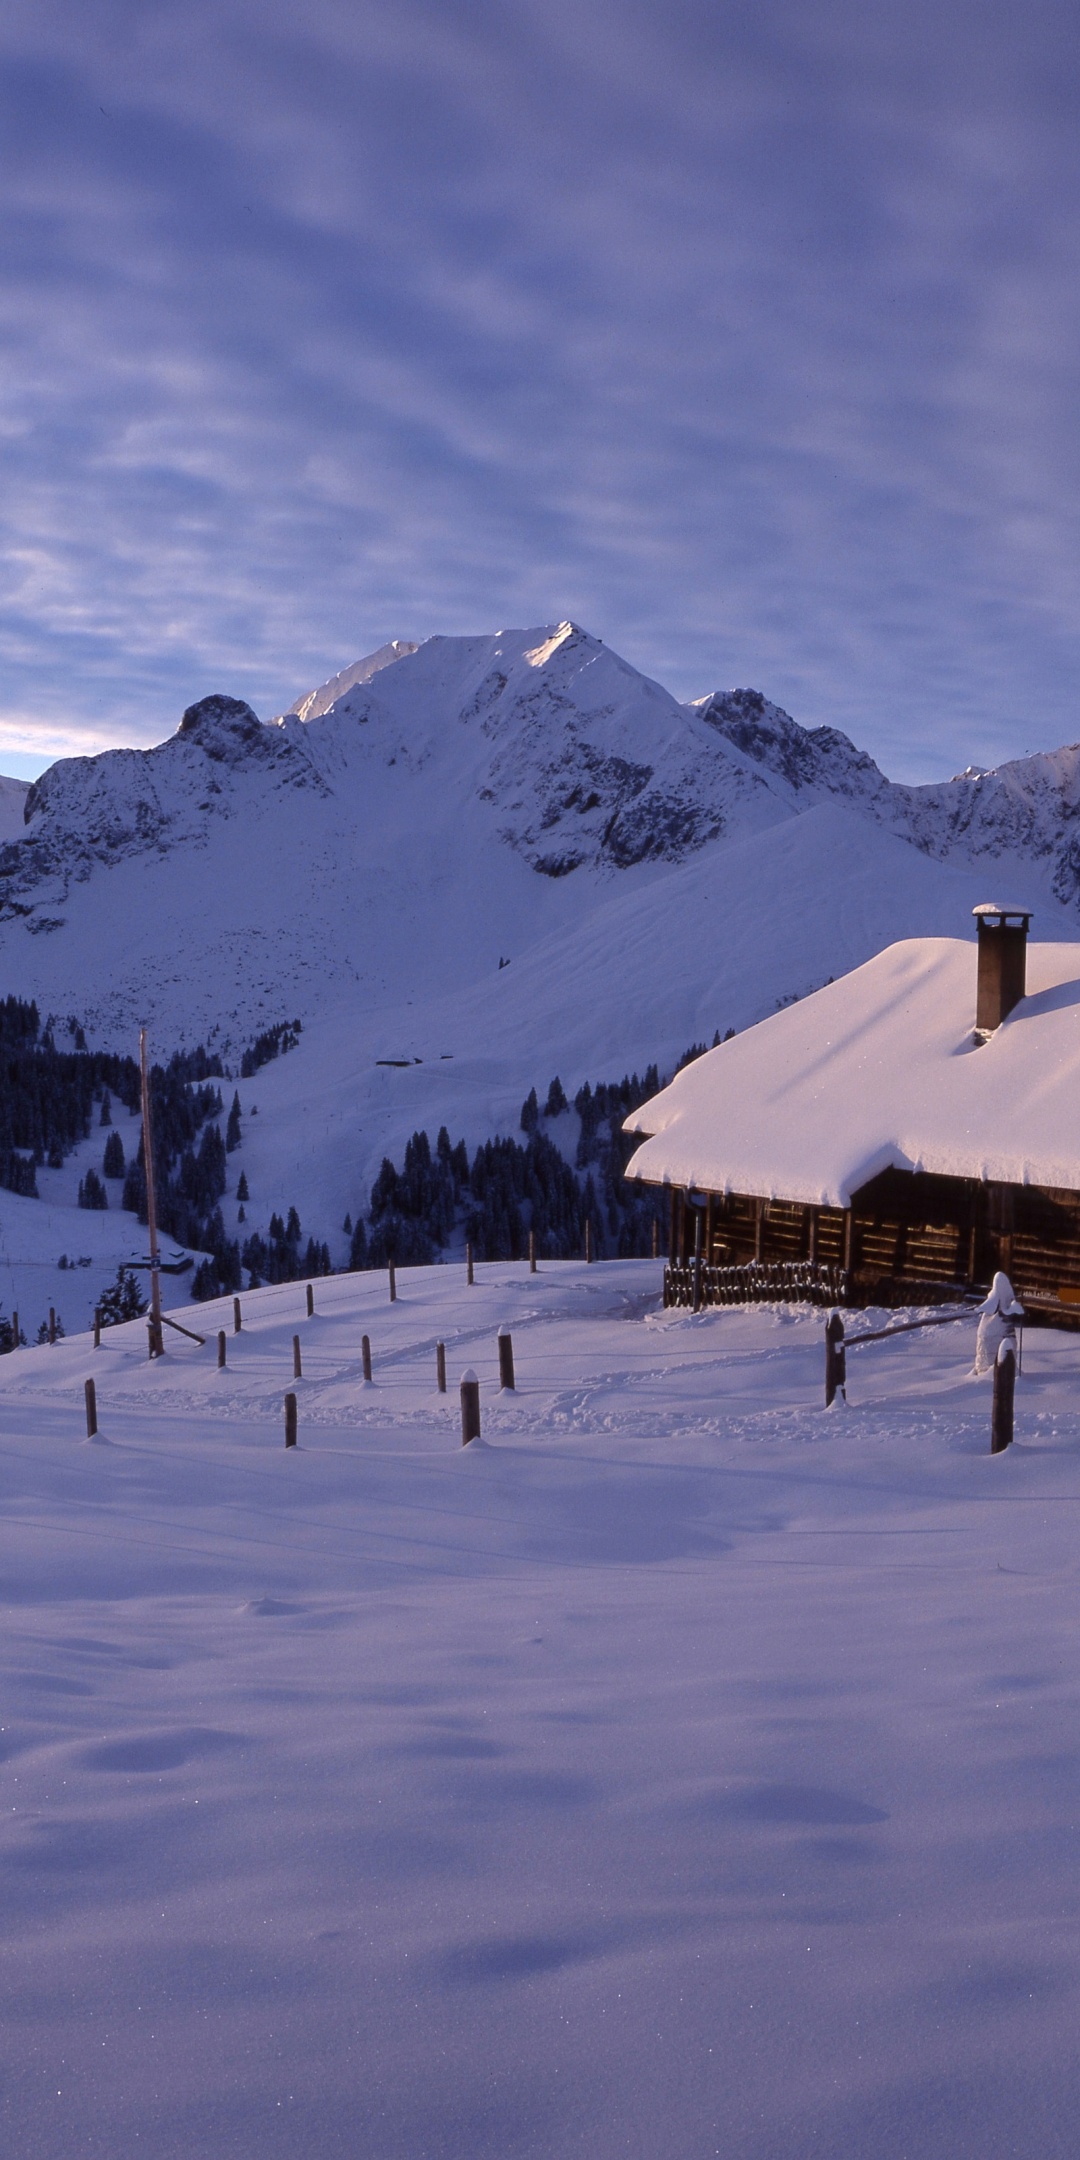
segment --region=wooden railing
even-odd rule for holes
[[[670,1264],[665,1267],[663,1297],[664,1307],[699,1308],[765,1302],[805,1302],[825,1307],[847,1303],[848,1277],[840,1265],[805,1261],[750,1262],[743,1265],[719,1266],[693,1261],[683,1265]]]

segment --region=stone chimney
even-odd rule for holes
[[[974,907],[978,938],[976,1035],[984,1040],[994,1032],[1025,995],[1026,981],[1026,950],[1031,911],[1019,908],[1007,908],[995,903],[984,903]]]

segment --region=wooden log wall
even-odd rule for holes
[[[741,1194],[710,1195],[705,1209],[694,1208],[676,1188],[671,1192],[672,1264],[685,1267],[693,1261],[695,1220],[702,1215],[704,1267],[711,1269],[811,1266],[846,1269],[853,1297],[897,1304],[916,1293],[986,1285],[998,1267],[1008,1273],[1021,1297],[1057,1303],[1061,1292],[1080,1294],[1080,1193],[886,1171],[856,1194],[851,1212]]]

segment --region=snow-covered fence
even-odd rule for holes
[[[888,1340],[907,1333],[977,1317],[982,1307],[969,1304],[945,1314],[933,1314],[918,1320],[903,1322],[850,1336],[846,1335],[842,1316],[838,1310],[831,1313],[825,1329],[825,1404],[829,1408],[838,1393],[844,1396],[846,1388],[846,1350],[866,1344]]]
[[[698,1262],[665,1265],[663,1299],[664,1307],[698,1308],[761,1302],[805,1302],[825,1306],[847,1303],[848,1278],[845,1270],[834,1263],[800,1262],[750,1262],[743,1265],[717,1266]]]

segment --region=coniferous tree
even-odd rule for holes
[[[237,1199],[241,1202],[247,1202],[250,1197],[246,1173],[242,1171],[237,1188]]]
[[[100,1123],[102,1127],[109,1127],[112,1122],[111,1096],[107,1086],[103,1091],[101,1100]]]
[[[110,1133],[105,1145],[103,1161],[103,1173],[107,1178],[124,1178],[126,1166],[122,1139],[118,1130],[113,1129]]]
[[[142,1295],[137,1277],[133,1271],[120,1264],[115,1282],[105,1290],[97,1301],[104,1326],[115,1325],[140,1317],[147,1311],[147,1301]]]
[[[105,1211],[109,1205],[105,1187],[94,1168],[89,1168],[81,1182],[78,1189],[78,1206],[83,1209]]]
[[[227,1151],[232,1152],[241,1144],[241,1112],[238,1092],[234,1092],[233,1102],[229,1113],[226,1130],[225,1145]]]
[[[550,1118],[555,1117],[570,1108],[560,1079],[557,1075],[550,1084],[544,1110],[545,1117]]]
[[[521,1128],[526,1134],[531,1136],[537,1129],[540,1114],[535,1085],[530,1091],[522,1107],[520,1121]]]

